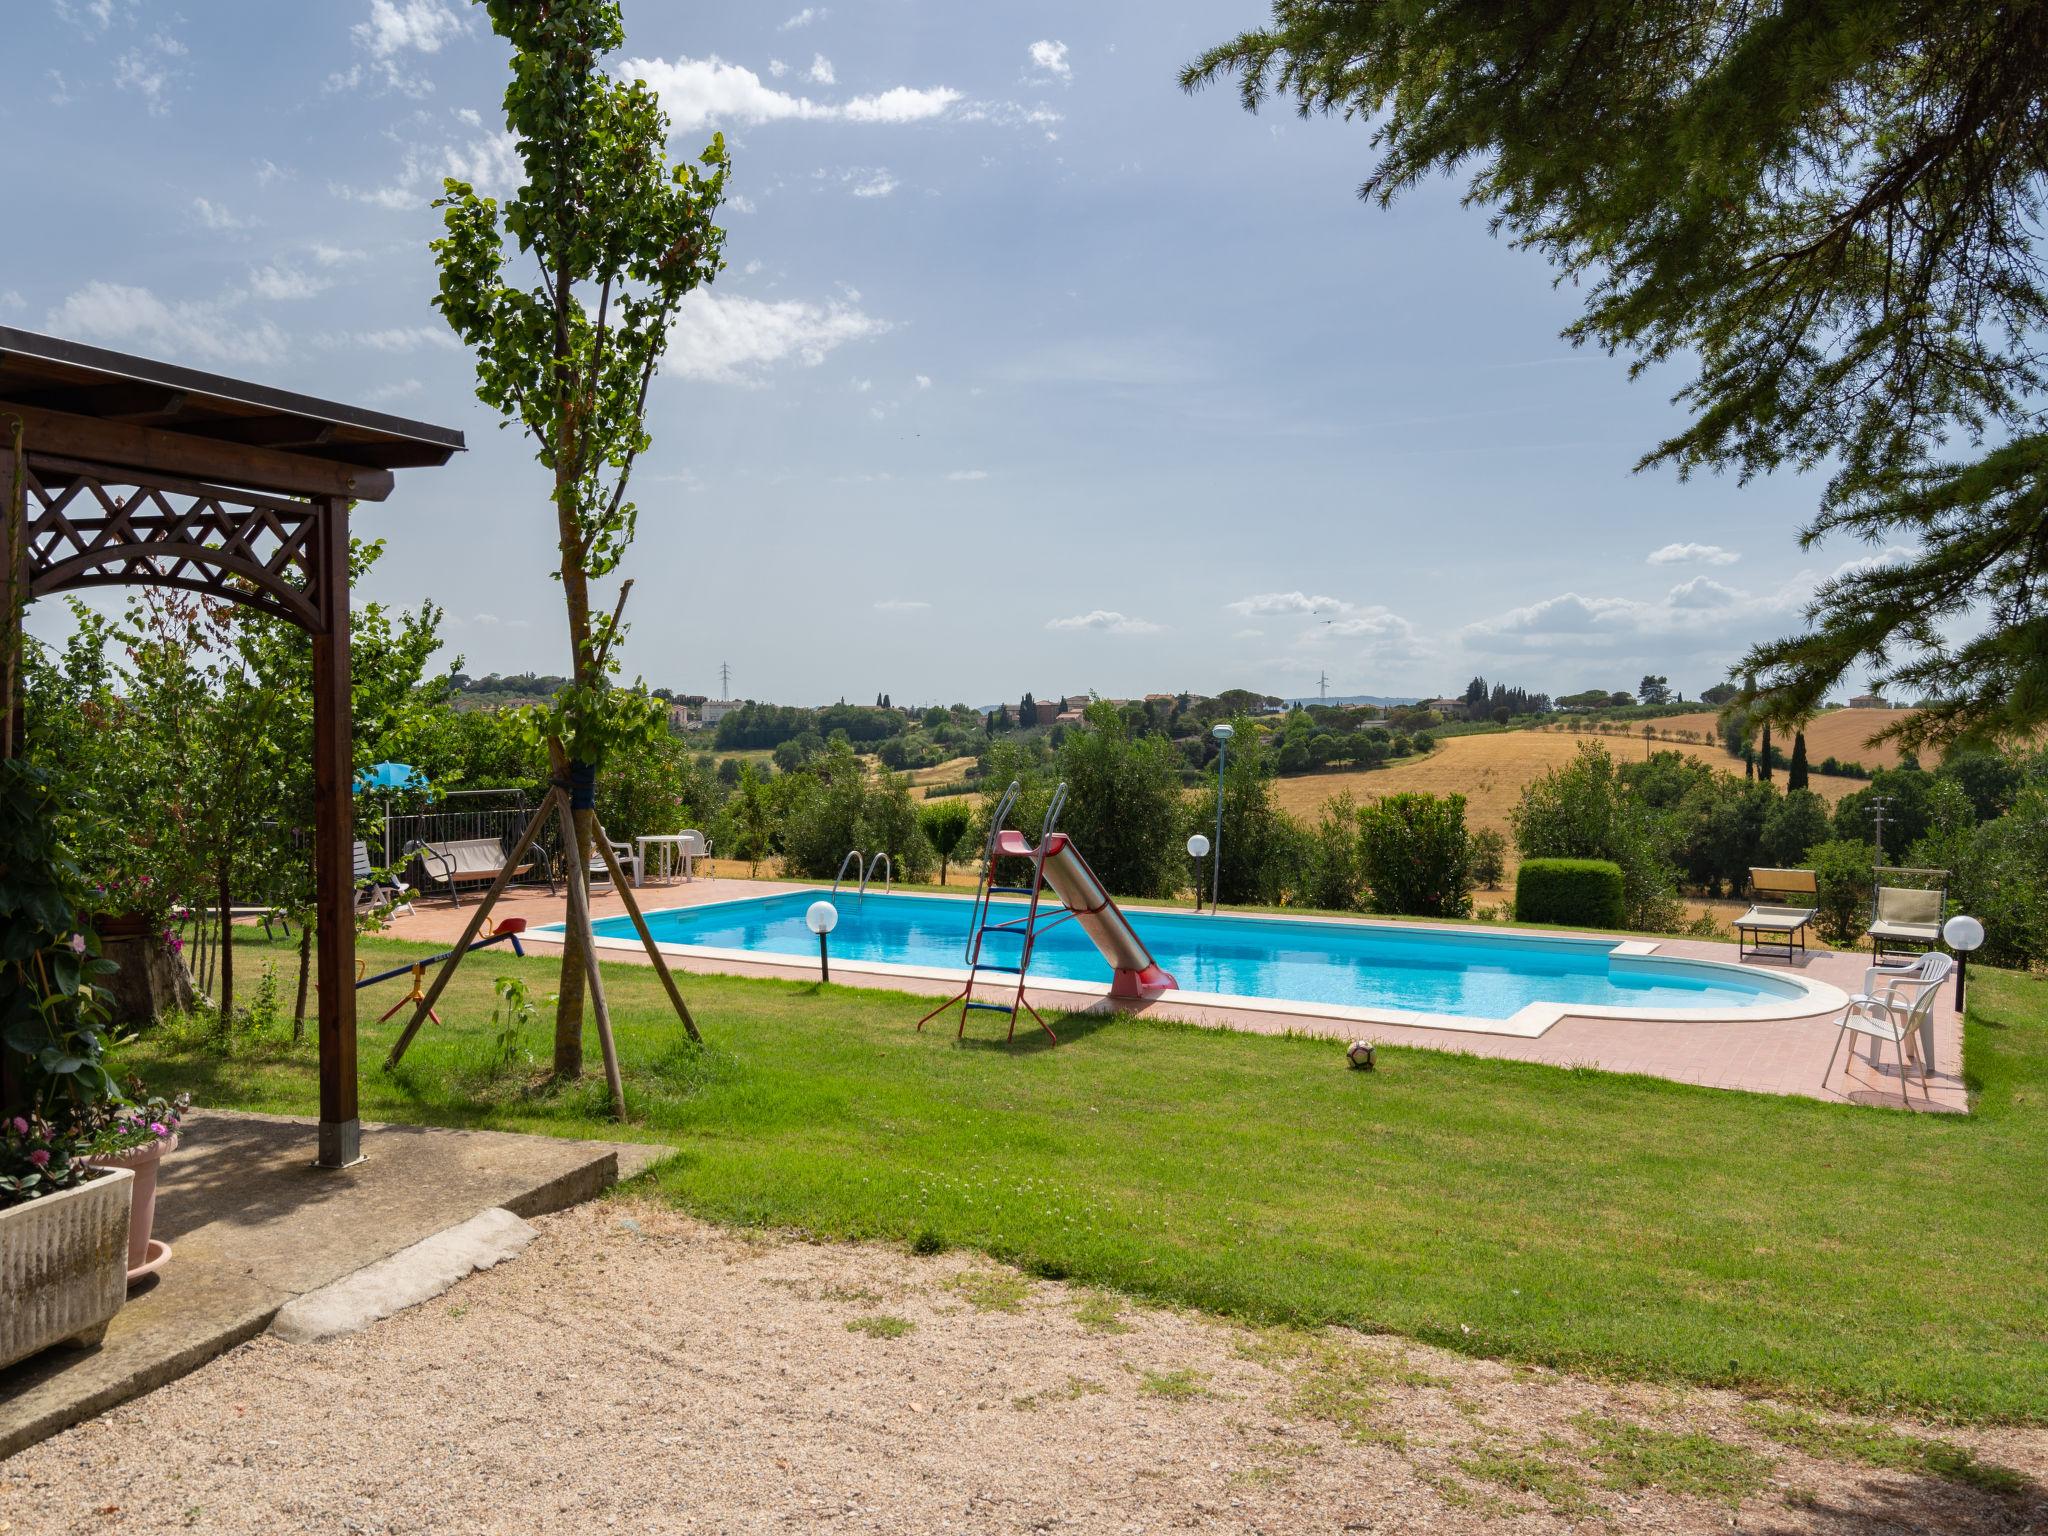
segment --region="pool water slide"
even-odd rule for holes
[[[1131,999],[1178,986],[1174,977],[1161,968],[1069,835],[1056,828],[1068,794],[1063,782],[1052,793],[1036,845],[1020,830],[1005,826],[1021,790],[1013,781],[992,816],[970,922],[966,953],[970,971],[961,991],[919,1020],[918,1028],[957,1002],[961,1007],[959,1033],[963,1033],[968,1013],[978,1010],[1005,1014],[1013,1040],[1018,1010],[1026,1011],[1056,1043],[1058,1037],[1024,995],[1036,939],[1047,929],[1065,921],[1078,922],[1113,968],[1111,996]],[[986,971],[1014,980],[1014,992],[1007,1004],[981,1001],[974,994]],[[1030,884],[1005,886],[995,882],[998,859],[1027,859],[1031,868]],[[993,934],[1022,940],[1014,964],[983,958],[984,943]],[[991,901],[997,894],[1028,897],[1024,915],[996,920]],[[1047,886],[1059,900],[1049,913],[1041,915]]]

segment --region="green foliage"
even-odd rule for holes
[[[1794,746],[1788,769],[1786,786],[1788,793],[1809,789],[1810,774],[1804,732],[1800,730],[1795,732]]]
[[[524,1040],[538,1018],[538,1010],[525,978],[515,975],[498,975],[492,985],[497,1000],[490,1016],[496,1031],[492,1044],[495,1065],[502,1070],[516,1065],[527,1055]]]
[[[1818,889],[1816,925],[1823,939],[1835,945],[1855,945],[1865,935],[1871,917],[1875,883],[1873,872],[1874,851],[1871,843],[1840,837],[1809,846],[1804,861],[1816,871]]]
[[[1472,876],[1475,882],[1490,890],[1498,887],[1505,873],[1507,840],[1497,828],[1481,828],[1471,835],[1470,843]]]
[[[1986,927],[1985,943],[1974,959],[1993,965],[2024,967],[2048,963],[2048,764],[2040,764],[2004,816],[1979,824],[1968,791],[1957,781],[1940,777],[1932,798],[1931,830],[1906,855],[1915,867],[1949,869],[1948,892],[1952,909],[1978,917]]]
[[[1235,736],[1227,751],[1220,858],[1220,901],[1229,904],[1273,904],[1289,889],[1301,858],[1301,831],[1275,804],[1272,793],[1273,765],[1262,734],[1251,719],[1240,714],[1234,722]],[[1192,799],[1179,837],[1200,831],[1213,840],[1217,834],[1214,774],[1203,792]]]
[[[903,782],[888,774],[872,780],[849,746],[838,741],[806,771],[782,776],[777,785],[783,809],[779,846],[787,873],[819,879],[832,879],[849,850],[860,849],[868,858],[886,851],[897,879],[919,877],[930,862],[931,850],[918,826],[916,809]]]
[[[54,1123],[60,1132],[119,1091],[103,1064],[105,1004],[94,978],[112,971],[79,913],[82,879],[60,837],[60,818],[51,775],[26,758],[0,759],[0,1050],[5,1052],[15,1101],[0,1105],[0,1111],[18,1116],[27,1112]]]
[[[598,820],[610,836],[624,841],[638,836],[673,833],[709,821],[721,798],[710,778],[693,760],[687,743],[664,727],[614,752],[596,789]]]
[[[1472,873],[1469,842],[1464,819],[1466,798],[1455,794],[1444,797],[1419,793],[1399,793],[1368,802],[1359,812],[1361,870],[1376,912],[1435,917],[1465,917],[1471,912]]]
[[[940,863],[940,881],[945,884],[949,862],[969,852],[963,847],[972,818],[972,810],[963,800],[956,797],[925,801],[918,809],[918,823],[926,842]]]
[[[1328,910],[1347,910],[1361,907],[1367,888],[1361,861],[1359,807],[1347,791],[1321,805],[1316,823],[1304,835],[1301,881],[1297,893],[1302,904]]]
[[[1088,728],[1069,732],[1058,751],[1058,774],[1067,784],[1069,796],[1062,822],[1108,890],[1135,897],[1164,897],[1181,886],[1185,862],[1181,828],[1185,817],[1176,752],[1163,736],[1134,736],[1115,706],[1096,700],[1085,713]]]
[[[1669,931],[1680,915],[1669,851],[1672,840],[1671,826],[1645,794],[1633,791],[1604,747],[1585,742],[1572,761],[1527,784],[1512,816],[1517,845],[1524,858],[1583,858],[1608,860],[1620,867],[1625,884],[1625,925],[1641,931]]]
[[[1830,817],[1827,805],[1819,795],[1809,789],[1792,789],[1781,799],[1774,799],[1765,818],[1760,849],[1761,862],[1773,867],[1803,867],[1809,849],[1830,838]]]
[[[2048,54],[2035,8],[1984,3],[1757,6],[1734,0],[1665,0],[1629,5],[1474,6],[1275,0],[1271,24],[1208,51],[1182,74],[1189,90],[1234,74],[1248,109],[1274,97],[1369,124],[1376,158],[1360,194],[1381,205],[1442,173],[1466,176],[1466,195],[1518,244],[1542,253],[1586,302],[1570,340],[1627,355],[1636,370],[1683,358],[1697,369],[1678,397],[1691,419],[1642,463],[1754,473],[1830,468],[1808,543],[1839,533],[1898,554],[1848,567],[1816,592],[1806,632],[1752,649],[1739,673],[1777,719],[1808,717],[1851,669],[1869,663],[1873,686],[1936,699],[1896,728],[1905,738],[2024,736],[2048,717],[2048,545],[2039,536],[2048,463],[2039,341],[2048,313],[2037,247],[2048,124],[2036,107],[2048,88]]]
[[[1611,860],[1537,857],[1524,859],[1517,871],[1515,913],[1517,921],[1579,927],[1614,928],[1626,926],[1627,911],[1623,870]]]

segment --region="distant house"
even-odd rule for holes
[[[1054,701],[1034,699],[1035,719],[1033,723],[1039,725],[1049,725],[1055,722],[1062,711],[1062,703]]]
[[[1059,712],[1055,717],[1055,723],[1076,724],[1083,723],[1085,719],[1085,712],[1080,709],[1069,709]]]
[[[1062,711],[1084,711],[1092,700],[1090,694],[1068,695],[1062,703]]]
[[[694,722],[693,712],[689,706],[679,702],[670,704],[668,711],[669,725],[672,731],[680,733],[690,727]]]
[[[1461,698],[1439,698],[1421,700],[1417,707],[1448,716],[1456,714],[1461,715],[1465,708],[1465,701]]]
[[[742,707],[743,701],[706,699],[697,713],[697,723],[705,727],[714,727],[728,714]]]
[[[1875,694],[1865,694],[1850,698],[1848,707],[1855,709],[1888,709],[1892,707],[1883,696]]]
[[[1147,693],[1143,700],[1146,704],[1163,703],[1171,704],[1175,701],[1176,695],[1160,693]]]

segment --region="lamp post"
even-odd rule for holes
[[[1213,846],[1211,911],[1218,910],[1220,896],[1220,849],[1223,825],[1226,757],[1228,744],[1234,735],[1234,728],[1227,722],[1219,722],[1212,729],[1212,735],[1218,744],[1218,775],[1216,836]]]
[[[1968,955],[1982,945],[1986,934],[1983,923],[1975,917],[1960,914],[1949,919],[1942,929],[1943,938],[1957,957],[1955,1006],[1959,1015],[1963,1012],[1965,1004],[1965,975]]]
[[[1189,837],[1186,845],[1187,853],[1197,864],[1197,875],[1195,887],[1197,912],[1201,911],[1201,903],[1199,885],[1199,861],[1210,852],[1211,845],[1209,839],[1200,832]]]
[[[809,929],[818,936],[820,948],[821,980],[829,984],[829,968],[828,935],[836,925],[839,915],[835,906],[829,901],[819,900],[810,905],[806,914],[806,922]]]

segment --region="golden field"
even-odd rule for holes
[[[1898,767],[1900,752],[1892,742],[1872,745],[1870,736],[1917,713],[1909,709],[1839,709],[1815,717],[1805,728],[1809,763],[1816,764],[1828,757],[1874,769]],[[1709,739],[1719,736],[1715,711],[1703,710],[1696,713],[1666,717],[1654,722],[1660,732],[1705,734]],[[1789,757],[1792,741],[1790,732],[1773,741]]]
[[[1279,778],[1274,781],[1277,803],[1297,817],[1313,818],[1323,803],[1347,791],[1360,800],[1406,791],[1465,795],[1467,802],[1467,825],[1474,829],[1491,826],[1512,838],[1508,814],[1519,801],[1523,786],[1545,772],[1569,762],[1582,742],[1598,741],[1620,760],[1636,760],[1646,753],[1642,736],[1572,734],[1551,729],[1448,737],[1428,756],[1398,761],[1380,769],[1323,773]],[[1716,745],[1659,739],[1650,748],[1681,752],[1741,776],[1741,764]],[[1859,780],[1813,774],[1809,785],[1831,804],[1865,785]]]

